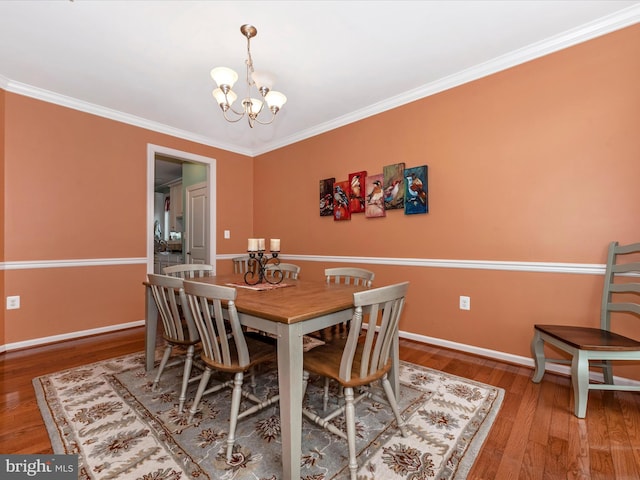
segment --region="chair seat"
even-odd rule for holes
[[[631,351],[640,350],[640,342],[625,336],[620,335],[609,331],[590,327],[585,327],[561,325],[534,325],[535,329],[552,337],[562,341],[570,345],[574,348],[582,350],[601,351]]]
[[[357,372],[359,372],[361,365],[361,353],[364,347],[364,343],[359,343],[353,362],[352,371],[357,373],[350,381],[345,381],[339,377],[341,356],[346,344],[346,340],[341,339],[334,342],[316,347],[312,349],[304,354],[304,370],[325,377],[335,380],[345,387],[356,387],[370,384],[384,376],[391,369],[391,360],[389,360],[386,366],[375,373],[366,377],[358,377]]]
[[[245,339],[247,348],[250,353],[251,362],[245,366],[240,366],[238,362],[238,356],[235,348],[231,349],[231,364],[227,365],[213,361],[213,359],[207,357],[205,353],[201,353],[201,358],[204,363],[212,368],[222,372],[228,372],[233,373],[246,371],[258,364],[276,360],[276,351],[273,343],[249,335],[245,335]]]
[[[200,343],[199,339],[195,340],[191,340],[187,339],[183,340],[178,340],[167,336],[167,335],[163,334],[162,336],[165,341],[169,342],[174,345],[179,346],[183,346],[196,345]]]

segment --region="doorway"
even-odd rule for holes
[[[202,248],[201,261],[215,265],[216,239],[216,212],[215,205],[216,163],[215,159],[148,143],[147,155],[147,273],[153,273],[155,252],[154,244],[155,226],[155,192],[156,158],[161,157],[170,159],[178,164],[183,163],[195,164],[206,167],[206,181],[202,183],[206,186],[206,206],[207,214],[205,219],[207,224],[203,228],[201,239],[203,243]],[[185,230],[189,227],[184,224]]]

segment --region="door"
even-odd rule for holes
[[[209,214],[208,208],[209,204],[207,196],[208,191],[208,187],[207,183],[199,183],[186,187],[186,207],[184,212],[186,220],[185,233],[186,263],[203,264],[211,263],[207,257],[208,250]]]

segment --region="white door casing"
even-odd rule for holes
[[[207,248],[208,241],[207,237],[209,228],[208,224],[209,220],[208,209],[208,187],[206,183],[200,183],[191,185],[186,188],[186,203],[184,213],[186,219],[185,240],[185,263],[204,264],[209,264]]]
[[[154,193],[155,161],[156,155],[166,156],[192,163],[199,163],[207,166],[207,179],[208,193],[207,197],[208,203],[208,233],[207,237],[208,243],[207,247],[209,263],[213,264],[215,273],[216,243],[216,215],[215,200],[216,196],[215,192],[216,180],[216,160],[212,158],[206,157],[199,155],[152,144],[147,144],[147,273],[153,273],[154,263],[154,243],[153,239],[154,231]]]

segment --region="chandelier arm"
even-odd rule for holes
[[[254,120],[258,123],[262,125],[266,125],[270,124],[275,120],[276,116],[273,112],[270,113],[272,114],[270,120],[265,122],[261,121],[260,120],[258,116],[256,116]]]
[[[245,115],[246,111],[245,113],[244,108],[242,111],[238,111],[231,106],[229,106],[227,110],[227,111],[229,110],[240,117],[241,118]]]
[[[233,110],[231,111],[235,114],[239,116],[238,117],[234,119],[229,117],[227,114],[227,111],[223,110],[223,116],[225,119],[227,121],[231,123],[236,123],[239,121],[244,117],[244,113],[240,114],[236,112]]]

